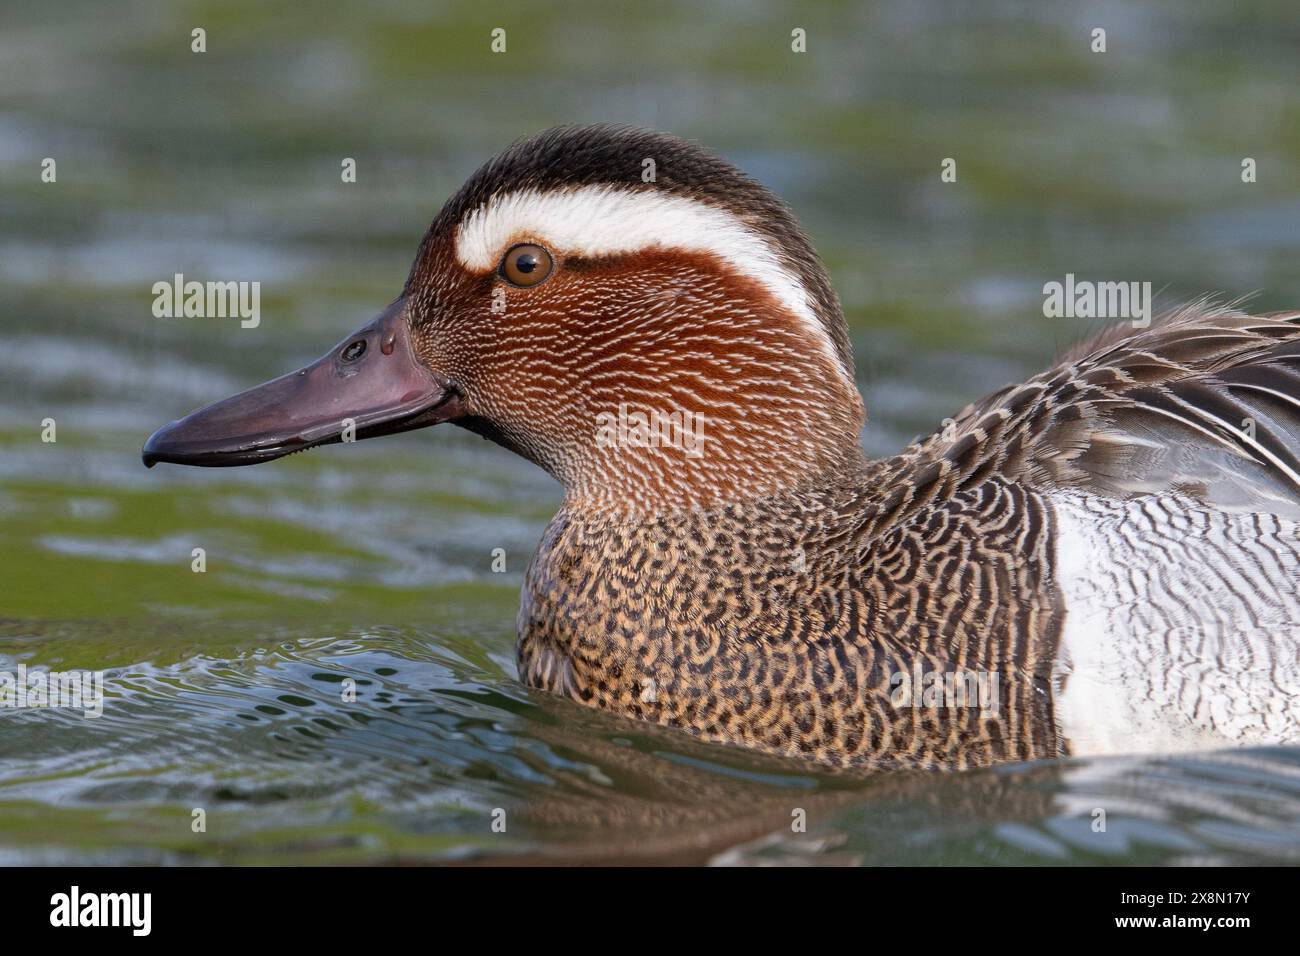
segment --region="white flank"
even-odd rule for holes
[[[803,325],[835,370],[845,375],[831,341],[816,316],[810,296],[796,273],[787,267],[772,244],[764,236],[746,227],[730,212],[682,197],[649,190],[625,190],[601,184],[546,192],[529,189],[502,195],[474,210],[458,225],[455,254],[465,268],[479,272],[495,269],[506,251],[518,242],[535,242],[563,255],[598,256],[627,254],[654,248],[713,254],[726,266],[751,278],[769,291]]]
[[[1075,755],[1173,753],[1241,745],[1300,743],[1300,715],[1293,706],[1300,693],[1300,625],[1288,599],[1300,565],[1300,527],[1283,517],[1214,511],[1183,495],[1147,496],[1120,503],[1071,492],[1052,496],[1057,516],[1056,575],[1067,613],[1056,664],[1055,709],[1059,731]]]

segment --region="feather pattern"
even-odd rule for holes
[[[1068,352],[1047,371],[991,394],[894,457],[868,463],[857,442],[863,418],[847,328],[824,268],[786,205],[758,183],[706,151],[666,135],[623,127],[591,126],[552,130],[516,144],[474,174],[430,226],[404,292],[421,361],[459,387],[467,413],[460,423],[539,463],[565,486],[565,498],[526,574],[519,618],[518,672],[525,683],[593,706],[723,742],[842,767],[956,768],[1112,749],[1162,749],[1300,739],[1300,725],[1284,715],[1300,691],[1294,580],[1300,543],[1300,312],[1252,317],[1233,305],[1194,302],[1141,329],[1118,326]],[[703,454],[593,440],[593,420],[630,406],[703,420]],[[492,270],[510,243],[525,240],[550,248],[558,266],[534,288],[504,286]]]
[[[845,470],[814,489],[643,522],[566,511],[556,518],[528,575],[521,618],[520,671],[524,679],[591,705],[689,730],[703,737],[841,766],[950,768],[1109,749],[1164,749],[1300,737],[1296,722],[1262,717],[1300,693],[1297,637],[1277,583],[1293,579],[1300,543],[1293,515],[1300,497],[1295,479],[1300,313],[1258,317],[1202,303],[1173,312],[1146,330],[1111,332],[1063,357],[1056,367],[967,407],[949,426],[895,457]],[[990,676],[999,696],[994,707],[899,702],[900,675],[937,675],[936,682],[971,673]],[[1254,694],[1182,708],[1219,687],[1221,641],[1272,678],[1253,683]],[[556,657],[572,661],[562,686],[549,677]],[[1096,721],[1106,713],[1129,715],[1121,729]],[[1198,550],[1177,543],[1191,532],[1206,541]],[[1215,563],[1228,559],[1235,570],[1226,576]]]

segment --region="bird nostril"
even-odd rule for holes
[[[385,355],[391,355],[395,346],[396,336],[395,334],[391,334],[381,342],[381,352]]]
[[[366,350],[366,344],[365,340],[357,340],[348,344],[342,351],[341,357],[344,362],[350,362],[354,361],[363,355]]]

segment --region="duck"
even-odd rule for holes
[[[859,439],[866,420],[846,320],[825,268],[789,206],[760,183],[702,146],[651,129],[601,124],[554,128],[518,141],[480,167],[443,206],[424,235],[400,296],[313,364],[163,425],[143,445],[144,465],[235,466],[268,462],[308,448],[450,423],[485,437],[550,473],[564,496],[525,572],[517,621],[517,676],[526,686],[708,741],[833,768],[957,770],[1020,761],[1119,753],[1169,753],[1300,741],[1300,602],[1293,587],[1300,555],[1300,312],[1254,315],[1208,298],[1169,310],[1145,327],[1118,325],[1069,350],[1048,370],[979,399],[892,457],[869,461]]]

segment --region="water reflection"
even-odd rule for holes
[[[1174,758],[1120,758],[1042,763],[957,774],[826,774],[798,764],[731,751],[526,691],[509,679],[509,633],[456,638],[397,628],[375,628],[326,638],[286,633],[276,643],[239,653],[188,657],[166,667],[138,663],[109,672],[103,718],[52,710],[9,713],[0,743],[0,825],[11,847],[42,849],[32,810],[95,831],[135,859],[311,862],[434,859],[488,862],[820,863],[1293,862],[1300,854],[1300,750],[1257,750]],[[53,638],[10,623],[4,628],[5,666],[40,656],[37,647]],[[207,811],[207,835],[189,832],[193,808]],[[494,811],[504,810],[505,833],[493,832]],[[64,848],[74,858],[95,848]]]

